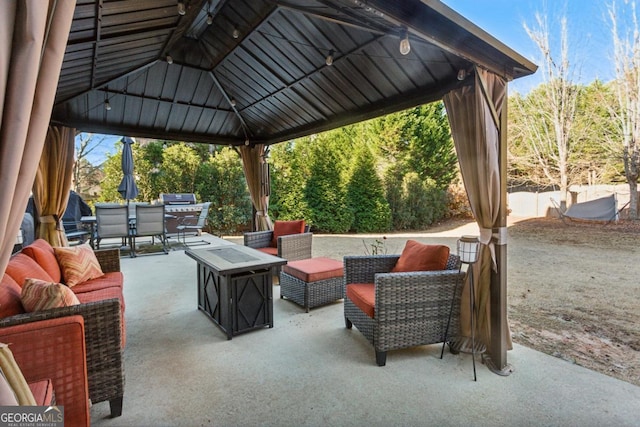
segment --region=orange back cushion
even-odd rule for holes
[[[274,226],[273,233],[273,237],[271,243],[271,247],[277,247],[277,243],[278,237],[286,235],[296,234],[303,233],[305,228],[305,220],[293,220],[291,221],[275,221]]]
[[[21,302],[21,288],[12,277],[7,274],[4,274],[0,283],[0,318],[11,316],[16,314],[25,313]]]
[[[450,251],[449,246],[439,245],[433,245],[423,244],[414,240],[408,240],[402,253],[392,271],[393,272],[433,271],[438,270],[444,270],[446,266]]]
[[[51,277],[53,282],[60,282],[61,278],[61,271],[52,246],[45,239],[37,239],[31,244],[23,248],[21,252],[35,260]]]
[[[51,282],[55,280],[32,258],[22,253],[18,253],[10,259],[6,269],[6,274],[12,277],[19,286],[23,286],[26,278],[33,278]]]

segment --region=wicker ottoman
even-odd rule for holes
[[[292,261],[282,267],[280,274],[280,286],[281,298],[287,298],[304,307],[308,313],[311,308],[339,300],[344,298],[343,262],[331,259],[319,257],[302,260]]]

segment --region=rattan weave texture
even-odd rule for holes
[[[302,306],[309,312],[309,309],[330,303],[344,298],[344,280],[343,276],[336,277],[312,282],[306,282],[296,277],[280,271],[280,292],[281,298],[287,298]]]
[[[86,351],[87,374],[89,386],[89,397],[93,403],[105,401],[110,401],[112,415],[116,416],[121,414],[125,380],[124,373],[122,341],[121,314],[120,303],[118,299],[110,299],[37,312],[25,313],[0,319],[0,328],[75,315],[81,315],[84,320]],[[115,248],[95,251],[103,272],[112,272],[120,270],[119,249]]]
[[[312,254],[312,240],[313,234],[310,232],[287,235],[278,237],[278,242],[277,244],[278,252],[277,256],[285,259],[289,261],[299,260],[311,258]],[[256,249],[264,248],[270,246],[273,234],[273,231],[259,231],[244,233],[244,245]],[[275,267],[273,273],[278,275],[281,267]]]
[[[447,265],[448,270],[404,273],[389,273],[400,255],[381,255],[345,257],[345,286],[351,283],[375,283],[375,317],[372,319],[359,309],[349,298],[345,298],[344,305],[345,324],[348,328],[353,324],[375,347],[377,363],[382,366],[386,363],[386,351],[428,344],[441,343],[445,341],[445,334],[449,337],[455,336],[459,329],[460,300],[465,273],[459,271],[460,261],[456,255],[450,255]],[[451,322],[447,331],[450,315]]]

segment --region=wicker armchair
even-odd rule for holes
[[[121,416],[122,410],[124,387],[124,375],[120,300],[116,298],[47,310],[20,314],[0,319],[0,328],[6,328],[12,326],[26,324],[33,322],[76,315],[82,315],[84,322],[86,353],[87,375],[89,390],[89,397],[92,403],[104,401],[109,401],[112,416]],[[94,251],[104,273],[120,270],[119,248]]]
[[[312,241],[313,233],[309,232],[279,236],[277,240],[277,253],[273,254],[289,261],[307,259],[311,258],[312,250]],[[273,231],[244,232],[244,245],[256,249],[270,248],[273,235]],[[280,267],[274,268],[273,274],[279,274]]]
[[[65,425],[72,426],[89,426],[90,422],[85,355],[83,319],[79,316],[64,316],[57,319],[30,322],[13,326],[0,327],[0,342],[9,343],[9,347],[26,381],[31,383],[47,379],[51,380],[54,389],[56,405],[64,406]],[[15,425],[22,424],[16,421]]]
[[[456,255],[450,255],[445,270],[403,273],[390,273],[400,255],[380,255],[376,256],[344,256],[345,285],[375,283],[375,309],[373,318],[366,314],[347,296],[344,300],[344,312],[346,328],[350,329],[353,324],[374,346],[377,364],[383,367],[386,363],[386,351],[428,344],[441,343],[458,334],[459,325],[460,300],[465,274],[460,271],[460,258]]]

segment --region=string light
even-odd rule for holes
[[[459,81],[465,80],[467,74],[466,70],[462,69],[461,69],[458,71],[457,78]]]
[[[108,99],[107,99],[104,104],[105,109],[106,111],[110,111],[112,108],[110,104]]]
[[[334,50],[330,50],[329,53],[326,58],[325,62],[327,66],[331,66],[333,64],[334,56],[333,58],[334,52]]]
[[[186,14],[186,10],[185,5],[183,1],[178,1],[177,6],[177,10],[179,15],[181,15],[181,16]]]
[[[206,21],[207,25],[211,25],[213,22],[213,17],[211,13],[208,13],[207,15],[207,19]]]
[[[238,29],[236,28],[234,28],[232,33],[232,37],[235,39],[238,39],[240,35],[240,33]]]
[[[166,61],[169,65],[173,64],[173,58],[169,55],[166,56]]]
[[[403,29],[403,30],[399,47],[400,53],[403,55],[407,55],[410,51],[411,48],[409,40],[408,33],[406,29]]]

